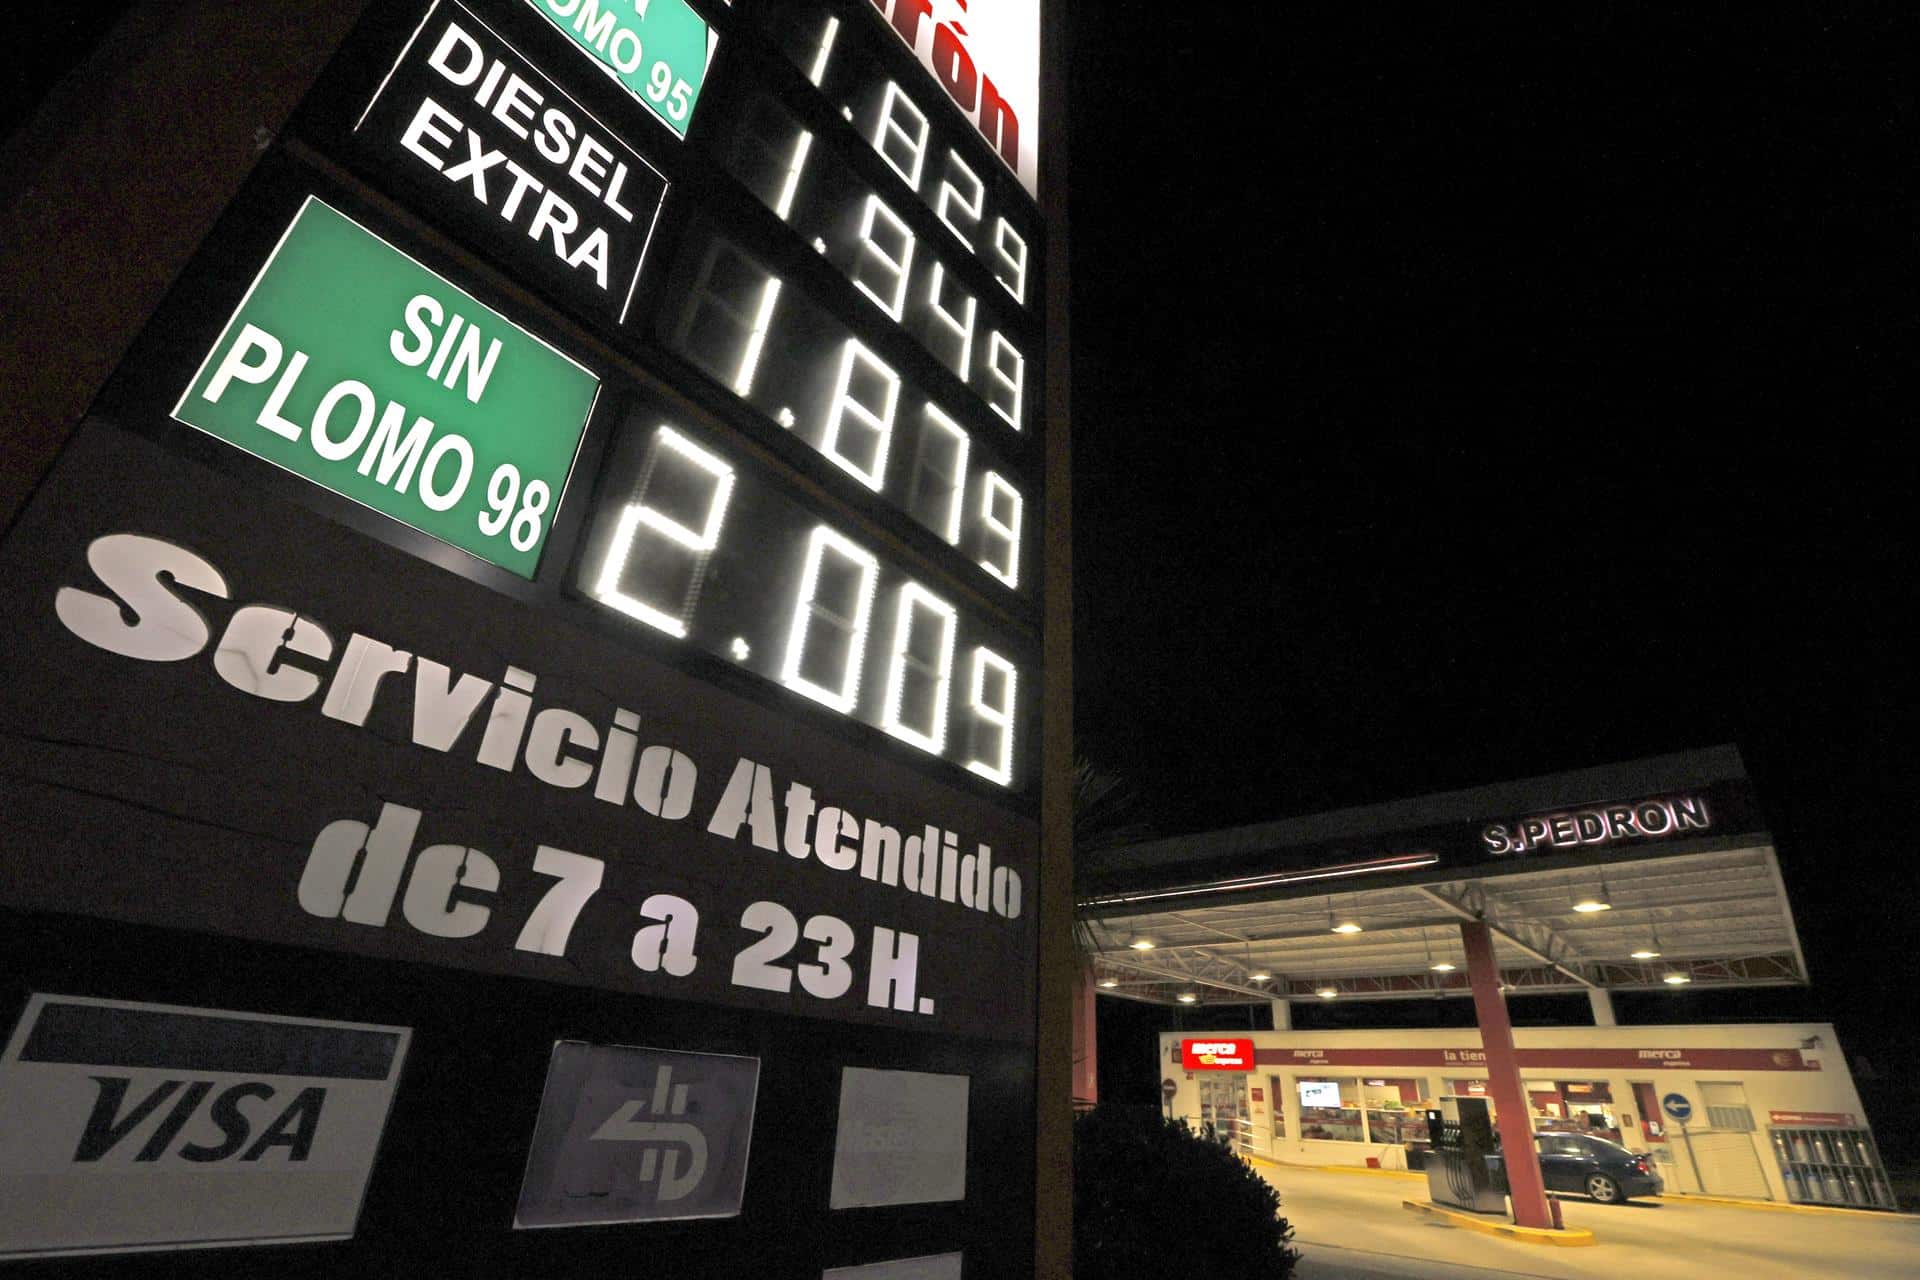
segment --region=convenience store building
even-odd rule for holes
[[[1521,1028],[1514,1033],[1533,1132],[1593,1134],[1649,1156],[1670,1192],[1872,1207],[1892,1207],[1860,1100],[1831,1024],[1788,1023],[1759,1025]],[[1427,1149],[1426,1108],[1444,1097],[1488,1097],[1487,1057],[1471,1029],[1310,1032],[1178,1032],[1160,1036],[1170,1114],[1233,1133],[1244,1150],[1283,1162],[1394,1168],[1418,1167]],[[1197,1047],[1226,1043],[1250,1047],[1251,1054],[1201,1054]],[[1245,1066],[1202,1063],[1205,1056],[1236,1057]]]

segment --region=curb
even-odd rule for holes
[[[1896,1210],[1873,1210],[1847,1207],[1755,1200],[1687,1193],[1665,1193],[1651,1198],[1670,1205],[1692,1203],[1754,1210],[1863,1218],[1885,1221],[1898,1219],[1920,1224],[1920,1215]]]
[[[1241,1157],[1250,1162],[1256,1162],[1278,1168],[1298,1169],[1340,1174],[1422,1180],[1424,1175],[1416,1171],[1379,1169],[1347,1165],[1324,1165],[1279,1161],[1267,1157],[1240,1151]]]
[[[1405,1200],[1402,1207],[1416,1213],[1445,1220],[1450,1224],[1528,1244],[1564,1247],[1584,1247],[1597,1245],[1598,1241],[1593,1231],[1585,1229],[1538,1229],[1485,1219],[1471,1214],[1451,1211],[1421,1202]]]

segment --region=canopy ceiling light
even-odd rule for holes
[[[1113,989],[1118,987],[1119,983],[1117,979],[1109,977],[1100,980],[1097,985],[1101,988],[1106,989]]]
[[[1637,960],[1648,960],[1661,957],[1662,952],[1657,930],[1650,930],[1650,942],[1630,953],[1631,957]]]
[[[1332,907],[1331,898],[1328,898],[1328,915],[1330,931],[1337,934],[1355,934],[1363,931],[1363,927],[1352,918],[1351,913],[1343,917],[1336,922]]]
[[[1572,910],[1577,913],[1590,914],[1602,912],[1612,909],[1612,905],[1603,874],[1600,878],[1598,894],[1577,898],[1572,904]]]
[[[1668,972],[1663,977],[1663,982],[1669,985],[1676,986],[1689,984],[1692,980],[1689,974],[1679,972]]]
[[[1263,967],[1256,967],[1251,958],[1251,946],[1249,942],[1243,946],[1243,954],[1247,979],[1252,982],[1260,983],[1270,980],[1272,974]]]
[[[1316,989],[1316,993],[1320,998],[1327,999],[1335,999],[1340,993],[1337,987],[1332,985],[1324,985]]]
[[[1155,948],[1156,944],[1150,937],[1142,936],[1137,936],[1129,940],[1128,947],[1137,951],[1148,951]]]
[[[1196,1002],[1198,998],[1196,993],[1191,992],[1182,992],[1177,996],[1177,1000],[1183,1004],[1192,1004]]]
[[[1445,959],[1435,960],[1432,953],[1430,944],[1426,930],[1422,928],[1421,935],[1427,958],[1429,971],[1444,973],[1455,971],[1456,966]]]

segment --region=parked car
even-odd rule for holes
[[[1646,1157],[1606,1139],[1575,1133],[1538,1133],[1534,1137],[1547,1190],[1582,1193],[1601,1203],[1619,1203],[1638,1195],[1658,1195],[1663,1189],[1663,1181]]]

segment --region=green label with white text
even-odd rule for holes
[[[532,578],[600,387],[599,377],[315,197],[306,200],[172,413],[176,418],[352,500],[526,578]]]
[[[685,137],[713,50],[714,36],[703,19],[683,0],[526,0],[600,67],[678,136]]]

